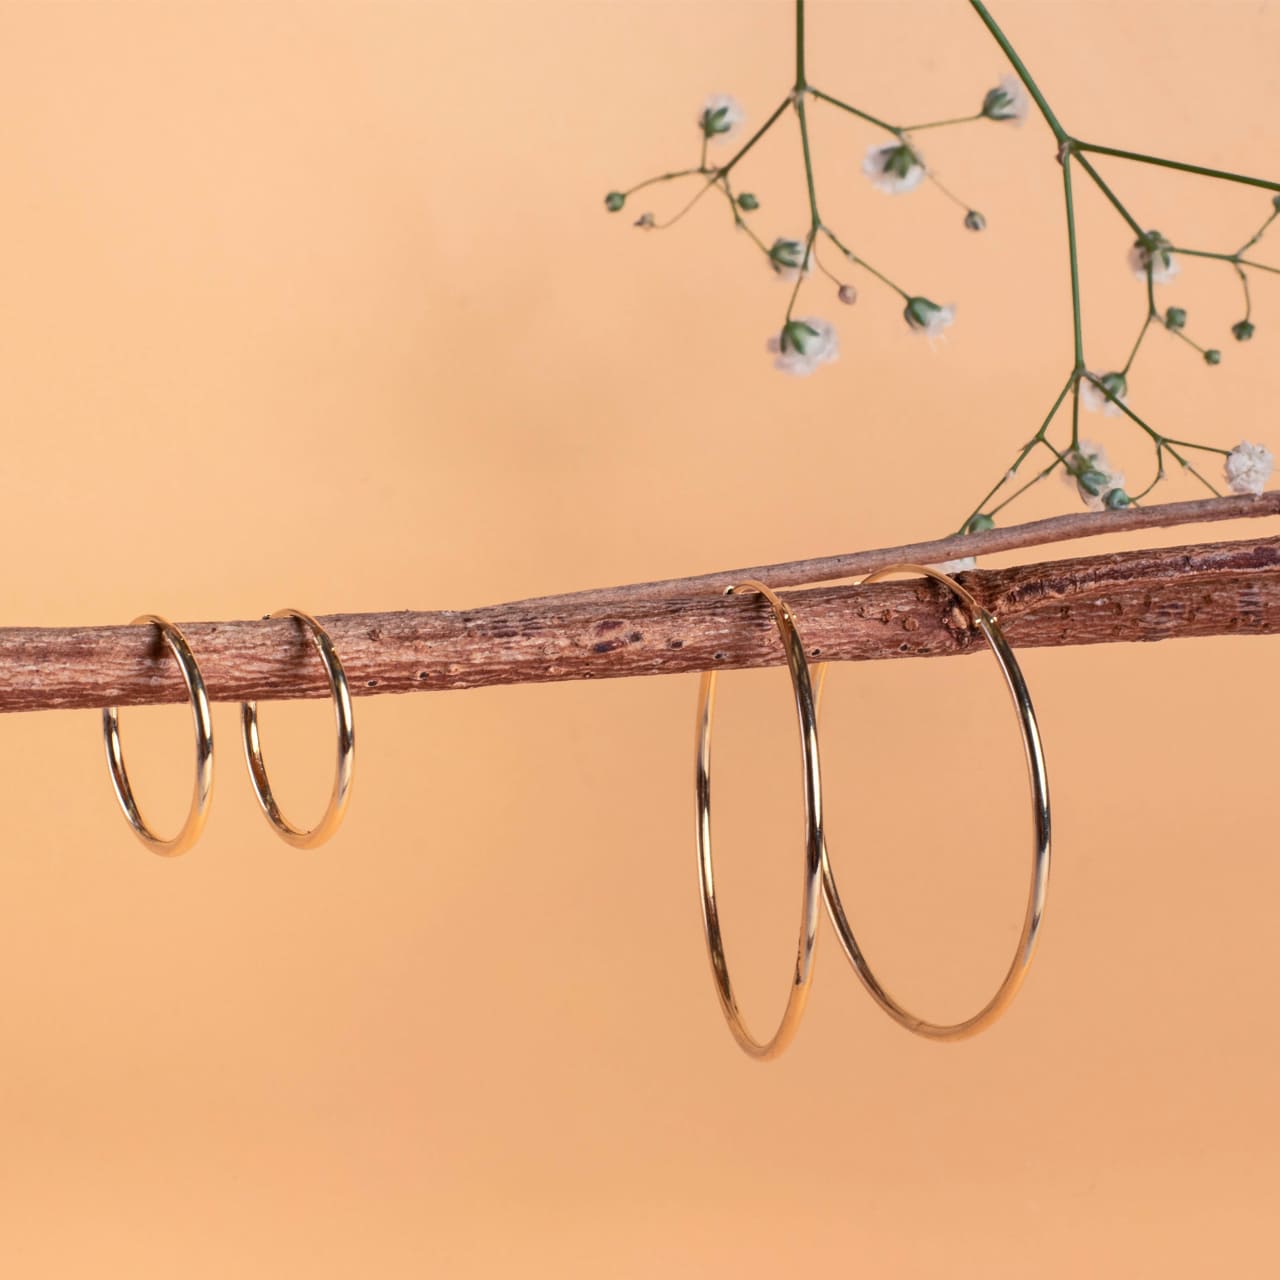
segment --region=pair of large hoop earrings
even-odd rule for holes
[[[213,789],[213,733],[209,700],[203,678],[185,636],[177,627],[159,615],[146,614],[134,619],[131,625],[152,624],[178,663],[192,707],[196,743],[194,788],[187,816],[177,835],[167,838],[157,835],[141,815],[125,766],[119,728],[119,708],[113,705],[103,710],[103,728],[108,765],[115,794],[134,833],[155,854],[171,857],[184,853],[195,844],[207,820]],[[353,773],[355,743],[352,704],[345,672],[328,634],[313,617],[298,609],[285,608],[268,615],[271,619],[294,618],[308,631],[325,669],[335,710],[337,733],[337,765],[330,800],[319,822],[309,830],[295,827],[283,816],[271,786],[261,747],[256,702],[241,703],[242,739],[253,788],[261,810],[280,838],[298,848],[315,848],[334,834],[346,813]]]
[[[716,672],[703,673],[698,700],[696,772],[697,848],[705,934],[720,1005],[736,1042],[750,1056],[761,1060],[777,1057],[795,1036],[809,993],[821,911],[824,903],[845,955],[872,998],[897,1023],[913,1033],[938,1042],[965,1039],[990,1026],[1010,1005],[1027,973],[1035,951],[1047,893],[1051,842],[1049,791],[1038,724],[1020,668],[997,621],[966,589],[943,573],[925,566],[899,563],[864,577],[863,586],[899,572],[921,574],[943,585],[958,597],[970,615],[970,625],[981,631],[995,657],[1015,705],[1029,774],[1033,809],[1033,835],[1030,885],[1024,920],[1014,956],[996,992],[978,1012],[958,1023],[933,1023],[909,1011],[886,990],[867,961],[846,916],[828,854],[823,823],[817,715],[827,663],[817,666],[813,681],[790,605],[761,582],[748,581],[728,589],[727,594],[749,591],[761,594],[771,607],[782,640],[793,687],[804,762],[805,833],[802,908],[795,969],[785,1008],[773,1036],[759,1041],[748,1030],[734,995],[725,955],[714,884],[711,832],[710,758]]]

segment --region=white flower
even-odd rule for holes
[[[744,110],[735,98],[726,94],[712,94],[705,102],[698,117],[698,124],[704,136],[708,139],[730,139],[739,129],[745,117]]]
[[[833,326],[819,317],[788,320],[780,333],[769,338],[768,349],[775,354],[774,368],[796,376],[806,376],[814,372],[819,365],[835,361],[839,355],[837,334]]]
[[[909,326],[913,329],[922,332],[932,340],[953,323],[956,310],[954,305],[940,306],[923,297],[911,297],[904,310],[904,316]]]
[[[1123,413],[1122,404],[1126,403],[1127,383],[1124,375],[1118,372],[1113,372],[1101,376],[1098,380],[1111,393],[1112,399],[1088,376],[1081,378],[1079,384],[1080,401],[1086,409],[1109,416],[1118,416]]]
[[[1008,121],[1020,126],[1027,117],[1029,106],[1029,98],[1021,81],[1014,75],[1008,74],[1002,77],[997,87],[988,91],[984,98],[981,113],[986,118],[997,121]]]
[[[779,237],[773,244],[768,253],[770,264],[779,278],[789,282],[795,281],[802,273],[807,275],[813,268],[813,254],[808,248],[805,241]]]
[[[1087,507],[1092,510],[1102,510],[1106,506],[1105,499],[1108,492],[1115,489],[1124,490],[1124,475],[1113,470],[1102,446],[1081,440],[1076,448],[1065,453],[1066,468],[1063,474],[1064,481],[1075,488]]]
[[[1272,473],[1274,462],[1273,454],[1264,446],[1242,441],[1228,455],[1224,464],[1224,474],[1232,493],[1261,495]]]
[[[1152,230],[1134,243],[1129,252],[1128,259],[1129,265],[1137,279],[1146,282],[1149,267],[1153,284],[1165,284],[1171,282],[1178,274],[1180,268],[1169,241],[1158,232]]]
[[[945,574],[953,574],[971,570],[976,567],[975,557],[970,556],[951,560],[930,566]]]
[[[918,186],[925,176],[925,170],[920,154],[904,142],[894,142],[869,148],[862,165],[862,172],[869,177],[876,188],[890,194],[898,194],[910,192]]]

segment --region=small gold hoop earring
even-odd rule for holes
[[[704,927],[712,969],[721,1006],[735,1040],[750,1057],[764,1060],[776,1057],[788,1046],[799,1024],[809,993],[822,900],[821,881],[823,839],[820,774],[815,706],[804,652],[789,606],[763,583],[748,581],[726,590],[726,594],[749,590],[761,594],[770,604],[783,642],[792,681],[804,757],[805,830],[804,889],[795,970],[784,1013],[771,1039],[758,1042],[748,1031],[733,993],[724,951],[714,886],[711,833],[710,762],[711,735],[717,672],[704,672],[700,683],[697,721],[696,790],[698,864]]]
[[[196,769],[192,801],[185,822],[177,835],[167,840],[154,834],[143,819],[134,797],[124,762],[119,725],[119,707],[113,706],[103,709],[103,729],[108,764],[115,794],[133,831],[144,844],[158,855],[172,857],[183,853],[196,842],[206,822],[213,784],[213,739],[210,707],[204,683],[187,641],[178,628],[160,616],[147,614],[135,618],[130,625],[153,624],[177,661],[191,701],[196,739]]]
[[[341,823],[348,803],[353,771],[355,738],[351,697],[343,668],[328,634],[313,617],[300,610],[285,608],[268,615],[271,619],[296,618],[308,630],[326,671],[335,710],[338,752],[334,784],[328,805],[319,822],[309,830],[297,829],[284,818],[272,791],[261,749],[256,702],[242,702],[241,707],[242,737],[252,784],[262,811],[279,836],[295,848],[314,848],[329,839]]]
[[[909,1012],[884,989],[865,959],[845,914],[825,846],[822,852],[823,891],[827,909],[845,954],[870,994],[885,1012],[908,1031],[935,1041],[953,1041],[973,1036],[994,1022],[1012,1003],[1033,959],[1046,898],[1050,866],[1051,833],[1049,792],[1042,746],[1034,709],[1018,664],[997,621],[969,592],[945,574],[925,566],[899,563],[873,572],[861,581],[863,586],[894,573],[917,573],[946,586],[968,607],[973,624],[983,633],[997,661],[1016,708],[1027,764],[1033,800],[1033,845],[1031,882],[1022,930],[1013,959],[997,991],[979,1011],[963,1021],[951,1024],[932,1023]],[[818,699],[825,683],[826,663],[815,670]]]

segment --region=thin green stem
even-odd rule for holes
[[[1020,57],[981,0],[969,0],[972,6],[1013,67],[1015,72],[1037,106],[1060,145],[1069,142],[1069,136],[1061,125]]]
[[[638,191],[655,184],[669,181],[683,177],[707,173],[705,167],[690,168],[666,173],[649,178],[623,191],[623,195],[628,197]]]
[[[1063,463],[1063,459],[1044,440],[1040,440],[1035,443],[1051,448],[1049,449],[1056,454],[1054,460],[1049,466],[1042,470],[995,506],[987,514],[993,517],[1001,511],[1029,489],[1046,478]]]
[[[813,248],[817,233],[817,227],[813,227],[806,238],[804,253],[800,267],[797,269],[795,283],[791,293],[785,315],[784,323],[790,323],[794,307],[801,287],[805,279],[812,260]]]
[[[1121,202],[1087,158],[1076,151],[1075,155],[1082,168],[1087,172],[1099,189],[1140,239],[1145,237],[1146,233],[1129,212],[1125,205]]]
[[[1280,274],[1280,268],[1245,259],[1238,254],[1232,254],[1179,247],[1172,247],[1170,251],[1191,257],[1197,257],[1228,262],[1241,267],[1246,267],[1274,274]]]
[[[982,112],[971,115],[934,121],[905,126],[901,132],[908,133],[929,129],[939,128],[981,120],[985,118]]]
[[[1085,142],[1078,141],[1074,144],[1078,150],[1175,170],[1280,192],[1280,182],[1272,181],[1153,156]]]
[[[1153,314],[1149,312],[1144,322],[1137,339],[1134,344],[1126,362],[1120,371],[1122,375],[1127,375],[1149,330],[1153,318]]]
[[[1224,456],[1230,456],[1232,450],[1181,440],[1166,438],[1166,443],[1172,445],[1208,452],[1216,453]]]
[[[822,225],[821,230],[850,262],[864,269],[896,293],[906,301],[910,301],[911,295],[866,261],[855,254],[844,245],[833,231],[828,227]]]
[[[1074,372],[1078,375],[1084,368],[1082,325],[1077,236],[1075,218],[1071,171],[1072,155],[1069,149],[1063,156],[1062,163],[1070,272],[1073,318],[1074,358]]]
[[[797,94],[801,94],[806,90],[805,70],[805,0],[796,0],[795,14],[796,18],[796,72],[795,89]]]
[[[1205,349],[1188,336],[1182,329],[1175,328],[1168,330],[1203,356],[1205,353]]]
[[[1235,263],[1233,265],[1240,281],[1243,291],[1245,303],[1245,310],[1244,321],[1249,322],[1251,315],[1251,296],[1249,282],[1246,272],[1241,268],[1239,264]]]
[[[943,195],[957,206],[967,212],[972,206],[958,197],[935,176],[932,171],[926,169],[925,176]]]
[[[1280,216],[1280,209],[1274,208],[1258,230],[1237,252],[1237,256],[1242,255],[1260,240],[1277,216]]]
[[[727,175],[767,132],[782,114],[791,101],[790,96],[784,98],[778,106],[760,127],[734,155],[728,162],[717,170],[717,176]]]
[[[888,132],[896,137],[901,138],[903,130],[826,93],[810,86],[809,92],[812,96],[828,103]]]
[[[809,136],[803,94],[797,97],[795,105],[800,127],[804,165],[811,218],[812,234],[816,233],[821,224],[817,203],[815,181],[812,162]]]
[[[1045,442],[1045,435],[1064,399],[1068,391],[1076,381],[1076,375],[1074,369],[1057,396],[1035,435],[1023,445],[1012,465],[983,498],[962,524],[957,532],[963,533],[974,516],[982,514],[987,503],[1011,478],[1036,446]]]

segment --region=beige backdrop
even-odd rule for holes
[[[738,1054],[717,1011],[700,931],[692,838],[692,676],[359,701],[359,767],[347,826],[310,856],[277,842],[257,812],[239,755],[235,707],[216,707],[219,783],[201,845],[173,864],[150,856],[129,834],[109,788],[95,711],[0,719],[5,842],[0,865],[0,1266],[12,1277],[774,1276],[820,1267],[873,1277],[1267,1276],[1274,1272],[1278,933],[1272,641],[1225,640],[1026,654],[1055,782],[1058,861],[1041,953],[1017,1006],[990,1035],[955,1047],[915,1041],[876,1012],[825,935],[813,999],[793,1051],[763,1068]],[[784,296],[713,205],[650,237],[602,211],[603,192],[697,155],[693,117],[708,91],[733,90],[759,122],[791,77],[790,8],[781,3],[0,3],[0,342],[6,624],[252,617],[287,603],[322,612],[452,607],[892,543],[951,529],[1039,421],[1071,351],[1059,174],[1045,128],[980,126],[930,138],[926,156],[990,218],[979,238],[932,189],[891,201],[857,172],[873,131],[814,109],[823,202],[863,254],[961,310],[950,341],[931,353],[872,281],[848,310],[815,285],[813,308],[840,322],[844,359],[807,382],[775,375],[762,348]],[[1025,799],[1012,717],[986,660],[851,668],[835,673],[825,739],[832,849],[868,948],[901,994],[939,1017],[965,1012],[997,980],[1018,925],[1026,855]],[[1277,152],[1275,6],[1003,3],[996,8],[1069,126],[1082,135],[1264,174]],[[757,1025],[780,1009],[794,941],[800,780],[784,675],[728,675],[717,742],[717,838],[731,958]],[[1006,64],[960,2],[814,5],[812,77],[830,90],[895,118],[970,110]],[[1134,401],[1175,436],[1280,441],[1280,283],[1258,282],[1255,342],[1230,342],[1238,299],[1228,272],[1199,263],[1169,292],[1226,351],[1218,370],[1158,333],[1134,373]],[[1226,246],[1249,235],[1269,197],[1109,164],[1116,188],[1165,233]],[[1120,363],[1142,307],[1121,222],[1088,190],[1081,195],[1090,360]],[[190,716],[168,707],[123,716],[139,792],[158,821],[176,820],[188,785]],[[295,810],[324,802],[330,713],[317,703],[263,712],[280,789]],[[786,120],[741,175],[761,195],[766,236],[800,230],[804,206],[795,127]],[[1136,476],[1150,463],[1121,421],[1088,424]],[[1019,508],[1026,518],[1072,506],[1058,483]]]

